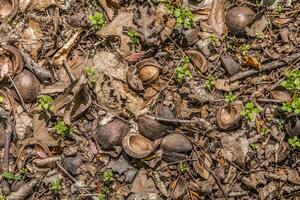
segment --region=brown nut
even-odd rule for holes
[[[40,83],[38,79],[30,72],[28,70],[24,70],[24,71],[17,75],[14,79],[15,84],[21,96],[25,103],[31,103],[35,102],[39,94],[40,90]],[[18,101],[18,96],[17,99]]]
[[[161,66],[153,59],[144,59],[136,64],[136,68],[138,73],[138,76],[145,86],[155,82],[159,77],[160,70]]]
[[[139,158],[137,159],[143,158],[147,156],[153,152],[154,146],[153,148],[153,143],[148,139],[140,134],[134,133],[130,132],[132,133],[129,133],[123,138],[122,143],[123,148],[126,153],[130,156],[134,158]]]
[[[4,0],[1,2],[0,11],[0,22],[7,20],[8,21],[7,19],[12,19],[17,13],[19,5],[19,1],[17,0]]]
[[[194,50],[190,50],[186,52],[186,53],[190,59],[194,67],[201,72],[204,73],[208,70],[208,63],[206,58],[203,54],[198,51]]]
[[[0,48],[0,81],[7,75],[12,77],[17,74],[21,72],[23,69],[23,59],[18,49],[12,46],[6,45],[1,45]]]
[[[137,118],[138,128],[141,134],[151,140],[154,140],[158,138],[162,137],[166,135],[168,130],[173,130],[173,127],[168,125],[165,125],[156,120],[150,118],[146,116],[142,115]]]
[[[247,7],[241,7],[243,6],[239,7],[235,7],[229,10],[226,15],[226,24],[230,32],[233,33],[239,34],[240,33],[244,33],[247,26],[251,24],[255,16],[255,12],[251,9]]]
[[[226,105],[220,108],[217,114],[217,118],[216,116],[218,126],[222,129],[225,130],[232,130],[238,128],[241,124],[241,117],[240,112],[242,111],[243,107],[241,102],[237,101],[232,104],[228,105]]]
[[[114,120],[104,125],[98,130],[97,137],[98,142],[103,149],[106,150],[113,150],[113,147],[116,146],[121,146],[122,142],[122,140],[126,135],[129,131],[130,129],[129,125],[123,122],[119,119],[114,119]]]
[[[295,136],[299,137],[300,135],[300,117],[298,116],[292,115],[294,116],[288,116],[286,121],[285,128],[289,136],[293,137]]]
[[[161,146],[164,152],[171,152],[182,153],[191,151],[193,148],[193,147],[189,139],[185,136],[181,134],[170,134],[166,136],[165,136],[162,141]]]

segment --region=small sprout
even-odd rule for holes
[[[266,127],[264,127],[260,129],[260,133],[265,137],[269,134],[270,131],[271,130]]]
[[[98,196],[98,200],[106,200],[107,198],[106,199],[106,194],[105,194],[101,192]]]
[[[260,40],[265,38],[265,36],[263,32],[257,32],[256,34],[256,38]]]
[[[280,15],[282,11],[282,6],[279,4],[277,4],[275,8],[275,13],[278,15]]]
[[[237,97],[238,96],[234,95],[231,91],[229,92],[225,95],[225,102],[227,103],[231,103],[235,101]]]
[[[92,84],[95,84],[97,79],[96,76],[96,70],[93,68],[89,66],[85,66],[87,67],[84,67],[84,73],[85,75],[89,80]]]
[[[281,83],[281,87],[282,86],[288,90],[293,91],[291,92],[296,92],[300,90],[300,69],[294,69],[296,70],[289,71],[285,73],[285,80]]]
[[[188,70],[188,65],[190,62],[189,58],[187,56],[183,56],[181,65],[176,68],[175,70],[175,74],[177,78],[177,82],[180,84],[182,84],[183,80],[192,76],[192,75],[189,69]]]
[[[208,38],[209,41],[214,47],[217,41],[217,37],[216,34],[212,33]]]
[[[51,105],[53,102],[53,98],[47,95],[43,95],[39,97],[38,100],[38,106],[41,111],[51,111],[55,108]]]
[[[290,138],[289,137],[288,142],[292,147],[294,149],[298,149],[300,146],[300,142],[298,138],[297,137],[297,136],[292,137],[294,138]]]
[[[260,145],[256,143],[252,143],[251,145],[250,143],[250,147],[254,150],[257,150],[259,146]]]
[[[4,100],[4,97],[0,95],[0,104],[2,104]]]
[[[189,167],[187,163],[185,162],[180,162],[179,167],[180,172],[183,173],[188,172],[189,171]]]
[[[108,183],[106,184],[113,182],[114,180],[113,173],[110,171],[105,171],[103,175],[103,179],[104,183]]]
[[[299,98],[296,96],[295,95],[292,102],[283,102],[283,104],[281,108],[283,111],[291,113],[298,114],[300,113],[300,98]]]
[[[247,55],[251,47],[249,44],[244,44],[241,46],[241,50],[243,55]]]
[[[21,176],[17,176],[10,172],[4,172],[0,175],[4,178],[10,180],[20,180],[23,178]]]
[[[212,75],[210,74],[208,77],[208,78],[205,83],[205,87],[209,90],[211,91],[214,87],[215,86],[215,82],[216,78]]]
[[[252,121],[254,118],[256,114],[260,112],[259,108],[255,107],[254,103],[253,102],[249,102],[245,105],[245,109],[240,113],[240,115],[245,117],[247,121]]]
[[[5,200],[5,197],[1,195],[0,196],[0,200]]]
[[[69,135],[73,132],[73,129],[63,121],[59,121],[55,124],[54,128],[57,134],[62,135],[60,136],[65,137]]]
[[[259,7],[263,4],[263,0],[255,0],[256,6]]]
[[[225,47],[225,51],[231,52],[235,51],[235,46],[231,44],[227,44],[226,49]]]
[[[89,19],[91,23],[95,30],[99,30],[100,28],[104,27],[105,23],[106,25],[106,20],[103,14],[104,13],[96,12],[95,11],[94,15],[90,16]]]
[[[188,8],[176,8],[168,6],[170,7],[167,8],[169,12],[170,12],[175,16],[176,20],[176,27],[181,26],[181,25],[186,29],[192,28],[194,25],[194,16],[190,9]]]
[[[133,45],[139,45],[140,43],[140,39],[139,35],[134,29],[130,28],[129,27],[129,31],[128,29],[127,35],[130,39]]]
[[[60,189],[61,190],[62,187],[61,184],[60,180],[56,180],[52,182],[50,186],[51,186],[51,190],[52,190],[57,193]]]
[[[28,171],[27,167],[22,167],[19,171],[21,175],[23,175],[27,173]]]

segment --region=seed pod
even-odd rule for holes
[[[226,17],[226,25],[227,25],[230,32],[235,34],[244,33],[247,26],[251,24],[255,16],[255,12],[251,9],[247,7],[234,7],[227,12]]]
[[[186,52],[186,53],[189,57],[194,67],[201,72],[204,73],[207,71],[208,67],[208,63],[206,58],[203,54],[198,51],[194,50],[190,50]]]
[[[232,130],[238,128],[241,124],[241,117],[240,112],[241,112],[243,108],[242,103],[237,101],[237,102],[234,103],[230,105],[226,105],[220,108],[217,114],[217,118],[216,116],[218,126],[222,129],[225,130]]]
[[[153,143],[148,139],[141,135],[136,133],[129,133],[123,138],[122,143],[122,145],[125,152],[130,156],[134,158],[143,158],[147,156],[153,152],[154,146],[153,148]]]

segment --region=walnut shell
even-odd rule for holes
[[[166,136],[165,136],[162,141],[161,146],[164,152],[171,152],[182,153],[191,151],[193,148],[192,144],[189,139],[185,136],[181,134],[170,134]]]
[[[247,26],[251,24],[255,16],[255,12],[251,9],[247,7],[237,6],[239,7],[235,7],[229,10],[226,15],[226,24],[228,28],[231,33],[236,33],[236,34],[240,33],[244,33]]]
[[[218,126],[222,129],[225,130],[232,130],[237,128],[240,127],[242,118],[240,114],[241,110],[242,112],[243,107],[242,103],[237,101],[237,102],[234,103],[230,105],[226,105],[220,108],[218,112],[216,117]]]

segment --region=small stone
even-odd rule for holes
[[[225,55],[226,56],[221,56],[221,59],[222,65],[226,71],[227,74],[231,76],[232,76],[240,71],[240,66],[231,56]]]

